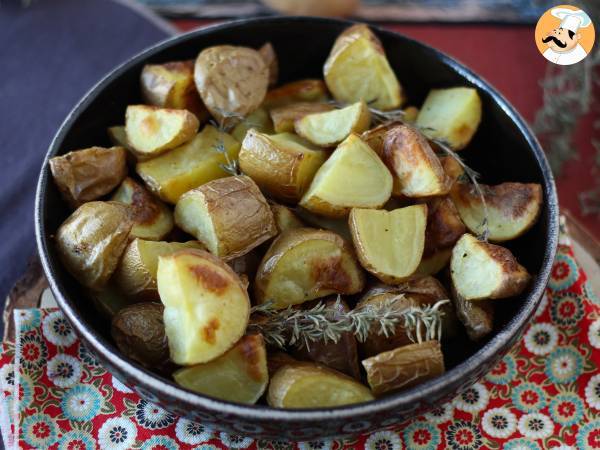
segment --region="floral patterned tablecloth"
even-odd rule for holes
[[[427,414],[399,426],[362,435],[350,440],[332,440],[299,443],[260,441],[242,436],[228,435],[176,416],[140,398],[101,367],[91,353],[78,340],[60,311],[33,309],[16,311],[16,344],[4,343],[0,364],[0,379],[2,394],[0,423],[6,448],[78,450],[89,449],[134,449],[153,450],[190,449],[207,450],[232,448],[263,449],[351,449],[388,450],[406,449],[424,450],[446,448],[457,450],[493,449],[600,449],[600,304],[589,289],[585,274],[579,269],[564,230],[547,292],[539,309],[521,341],[486,377],[452,401]]]

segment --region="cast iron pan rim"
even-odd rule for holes
[[[505,344],[529,319],[540,301],[549,277],[558,242],[558,204],[554,180],[547,160],[533,133],[519,114],[491,85],[460,63],[441,52],[397,33],[372,26],[378,34],[402,38],[423,48],[424,52],[442,61],[478,88],[488,93],[520,130],[531,148],[543,174],[548,226],[546,236],[548,244],[545,250],[542,267],[529,294],[520,310],[510,322],[476,353],[441,376],[406,391],[366,403],[346,407],[296,410],[285,410],[259,406],[247,406],[214,399],[186,390],[126,359],[105,339],[88,328],[78,315],[72,302],[66,295],[49,258],[47,233],[42,219],[45,208],[45,192],[49,177],[47,162],[58,150],[70,127],[104,87],[120,76],[131,67],[166,48],[181,44],[198,36],[209,34],[216,30],[234,28],[248,24],[257,24],[261,25],[304,22],[308,24],[315,22],[348,25],[355,23],[351,21],[316,17],[268,17],[232,21],[207,27],[164,40],[138,54],[112,71],[90,89],[68,115],[51,143],[40,172],[35,201],[35,222],[36,240],[42,264],[57,302],[78,333],[94,345],[94,350],[118,366],[128,377],[140,381],[149,391],[174,398],[181,402],[196,404],[200,407],[214,412],[241,416],[250,421],[254,419],[299,422],[312,422],[330,419],[355,418],[364,419],[368,415],[394,410],[395,407],[427,402],[434,392],[442,391],[447,384],[455,383],[459,384],[479,366],[500,351]]]

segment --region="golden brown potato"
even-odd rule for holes
[[[451,257],[452,252],[452,248],[445,248],[447,249],[438,250],[433,253],[429,255],[424,254],[418,267],[416,271],[415,270],[415,275],[435,275],[448,265]]]
[[[239,143],[227,133],[219,132],[215,127],[207,125],[193,140],[169,152],[151,160],[138,163],[136,170],[151,191],[167,202],[175,204],[182,194],[212,180],[230,175],[220,166],[226,163],[226,156],[215,149],[222,146],[231,159],[236,159],[239,151]]]
[[[528,285],[531,278],[526,269],[518,263],[510,251],[506,248],[480,241],[470,234],[464,234],[453,248],[450,265],[452,281],[459,295],[467,300],[498,299],[520,295]]]
[[[194,114],[186,110],[161,108],[144,105],[131,105],[127,107],[125,128],[128,141],[139,159],[147,159],[155,157],[167,151],[175,148],[189,141],[196,135],[200,123]]]
[[[176,364],[189,365],[208,362],[222,355],[228,350],[243,336],[248,323],[250,307],[250,301],[245,286],[237,275],[227,264],[205,251],[193,249],[187,249],[159,258],[157,277],[157,284],[161,300],[165,307],[164,320],[171,358]]]
[[[267,42],[262,46],[260,47],[258,51],[265,63],[268,69],[269,73],[269,87],[277,84],[278,77],[279,73],[278,60],[277,55],[271,43]]]
[[[378,156],[382,157],[383,155],[384,146],[385,138],[388,132],[389,131],[402,124],[402,122],[393,121],[391,122],[386,122],[364,132],[360,136],[361,140],[362,140],[366,143],[376,152]]]
[[[82,204],[99,198],[107,194],[117,187],[127,174],[126,159],[126,150],[122,147],[103,148],[98,146],[71,152],[64,155],[54,157],[49,160],[49,165],[54,181],[63,197],[73,208]]]
[[[239,164],[242,171],[249,176],[264,190],[274,197],[283,201],[298,201],[307,189],[315,174],[327,158],[327,152],[314,147],[309,143],[291,133],[284,133],[272,135],[264,134],[251,129],[246,135],[239,154]]]
[[[438,251],[452,247],[461,236],[465,233],[466,229],[461,219],[451,198],[446,197],[435,197],[427,202],[428,211],[427,224],[425,235],[425,241],[424,256],[430,256]]]
[[[327,89],[323,80],[313,79],[305,79],[292,82],[271,90],[266,95],[263,104],[265,108],[270,109],[283,106],[294,103],[301,102],[322,102],[328,99]]]
[[[457,293],[453,285],[451,288],[452,295],[452,299],[455,309],[457,317],[464,326],[468,336],[473,341],[479,341],[493,331],[494,321],[494,306],[492,300],[469,301],[465,299]]]
[[[298,102],[271,109],[270,114],[273,124],[275,132],[279,133],[288,132],[294,132],[294,126],[295,122],[310,114],[325,112],[334,110],[334,106],[327,103],[303,102]]]
[[[450,180],[452,186],[460,179],[462,179],[465,174],[464,169],[460,163],[454,158],[450,156],[441,156],[439,159],[446,174]]]
[[[324,67],[324,75],[327,86],[336,100],[345,103],[352,103],[362,100],[377,109],[388,110],[400,107],[404,100],[402,89],[386,57],[385,52],[379,40],[366,24],[358,24],[350,27],[340,34],[336,40]]]
[[[233,259],[246,253],[277,234],[277,230],[271,209],[268,203],[257,186],[252,179],[246,176],[237,176],[214,180],[184,194],[177,203],[175,210],[175,221],[181,229],[194,236],[213,254],[226,260]]]
[[[261,262],[256,276],[255,297],[258,303],[273,301],[273,307],[278,309],[333,294],[353,294],[361,291],[364,285],[364,275],[354,255],[352,247],[338,235],[329,231],[306,228],[296,228],[283,233],[274,240]]]
[[[259,107],[265,97],[269,81],[269,68],[258,51],[247,47],[226,45],[220,45],[206,48],[199,53],[195,63],[194,77],[197,89],[205,105],[214,117],[221,123],[235,123]]]
[[[56,243],[59,256],[67,269],[82,285],[95,290],[100,290],[106,283],[116,268],[120,258],[127,245],[130,230],[133,224],[129,216],[129,208],[121,203],[111,202],[88,202],[79,207],[58,229],[56,233]]]
[[[282,366],[275,374],[269,385],[267,396],[267,401],[270,406],[280,408],[313,408],[332,407],[369,401],[373,399],[371,392],[364,386],[348,376],[333,370],[315,364],[303,363],[296,363]]]
[[[285,206],[274,203],[270,204],[272,210],[276,226],[279,233],[295,228],[301,228],[305,226],[301,220],[294,214],[291,209]]]
[[[378,208],[385,204],[390,197],[392,188],[392,177],[388,170],[374,151],[355,134],[351,134],[346,140],[342,142],[317,172],[309,188],[300,201],[301,206],[314,213],[329,217],[344,217],[349,213],[351,208]]]
[[[239,123],[235,126],[231,134],[237,141],[241,143],[250,129],[253,129],[261,133],[272,134],[274,131],[273,124],[268,112],[264,108],[260,107],[248,115]]]
[[[540,215],[543,199],[542,189],[541,185],[533,183],[504,183],[493,186],[480,184],[487,207],[487,228],[489,232],[488,237],[490,241],[501,242],[519,237],[531,228],[535,223]],[[462,220],[469,230],[475,234],[481,234],[484,229],[485,210],[480,196],[472,185],[464,183],[457,183],[452,190],[451,195]]]
[[[131,238],[140,238],[148,240],[160,240],[170,233],[174,225],[173,214],[169,208],[151,194],[143,187],[132,179],[128,177],[126,177],[110,199],[130,206],[130,215],[134,224],[130,233]]]
[[[433,340],[404,346],[386,352],[361,361],[367,373],[367,379],[373,393],[379,395],[408,388],[441,375],[445,372],[443,357],[439,341]]]
[[[265,391],[269,380],[267,365],[267,356],[264,341],[261,335],[245,335],[230,350],[212,361],[180,369],[172,375],[176,383],[192,391],[212,397],[232,402],[247,404],[255,404]]]
[[[424,246],[427,209],[427,205],[414,205],[392,211],[353,208],[350,214],[349,223],[353,241],[361,265],[384,283],[395,284],[402,282],[410,278],[416,270],[421,260]]]

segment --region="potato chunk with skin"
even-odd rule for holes
[[[401,86],[386,57],[385,52],[379,40],[366,24],[358,24],[350,27],[338,36],[324,66],[324,75],[326,84],[336,100],[346,103],[350,103],[363,100],[375,108],[383,110],[388,110],[400,107],[404,100]]]
[[[290,202],[300,200],[318,170],[327,158],[327,153],[323,150],[317,148],[295,135],[288,133],[269,135],[250,130],[246,135],[241,148],[238,159],[241,170],[250,177],[264,190],[277,199]]]
[[[487,207],[487,228],[489,232],[488,237],[490,241],[500,242],[517,238],[530,229],[535,223],[540,215],[543,199],[542,189],[541,185],[533,183],[504,183],[493,186],[480,184]],[[452,190],[451,195],[462,220],[470,231],[475,234],[481,234],[483,230],[483,225],[485,213],[481,198],[471,184],[457,183]]]
[[[267,364],[267,354],[264,341],[261,335],[254,335],[243,336],[230,350],[212,361],[180,369],[172,375],[177,384],[195,392],[219,399],[237,403],[250,404],[255,404],[265,391],[269,380]]]
[[[425,241],[424,256],[429,256],[440,250],[451,248],[461,236],[465,233],[466,229],[451,198],[447,197],[435,197],[427,202],[428,210],[427,225],[425,235]]]
[[[318,79],[305,79],[288,83],[267,92],[263,104],[265,108],[270,109],[299,102],[321,102],[327,100],[328,96],[327,88],[324,82]]]
[[[383,155],[384,146],[385,138],[388,132],[394,128],[402,124],[402,122],[393,121],[395,122],[386,122],[364,132],[359,137],[372,148],[378,156],[382,157]]]
[[[138,163],[136,167],[137,172],[151,191],[157,195],[164,201],[175,204],[182,194],[212,180],[230,175],[220,165],[226,163],[225,155],[216,150],[217,146],[222,146],[231,159],[236,159],[239,151],[239,143],[227,133],[219,132],[215,127],[208,125],[189,142],[169,152],[151,160]]]
[[[82,204],[99,198],[107,194],[117,187],[127,174],[126,159],[126,150],[122,147],[103,148],[98,146],[71,152],[64,155],[54,157],[49,160],[50,169],[54,180],[62,196],[73,208]]]
[[[427,205],[415,205],[390,211],[354,208],[350,214],[349,221],[353,242],[361,265],[384,283],[395,284],[402,282],[410,278],[416,270],[421,260],[424,246],[427,209]]]
[[[257,272],[255,286],[255,298],[258,303],[273,302],[273,307],[278,309],[333,294],[353,294],[361,291],[365,281],[364,275],[354,255],[352,247],[338,235],[329,231],[306,228],[299,228],[286,231],[276,238],[264,256]]]
[[[189,365],[208,362],[222,355],[228,350],[243,336],[248,323],[250,307],[250,301],[245,287],[235,272],[224,262],[205,251],[193,249],[187,249],[165,256],[159,257],[157,283],[161,300],[165,307],[164,320],[171,358],[176,364]]]
[[[368,388],[348,376],[336,371],[315,364],[303,363],[296,363],[282,366],[277,371],[271,380],[267,395],[267,401],[270,406],[278,408],[315,408],[332,407],[364,402],[372,400],[373,396]]]
[[[107,282],[116,268],[120,258],[127,245],[129,235],[132,225],[128,206],[114,202],[88,202],[79,207],[58,229],[56,233],[56,241],[58,253],[67,270],[83,285],[94,290],[100,290]]]
[[[307,115],[316,113],[320,113],[334,110],[334,106],[326,103],[301,102],[299,103],[294,103],[271,109],[270,114],[274,128],[276,133],[290,132],[294,132],[294,125],[297,120],[301,119]]]
[[[346,140],[342,142],[317,172],[309,188],[300,201],[300,205],[311,212],[333,218],[344,217],[348,214],[351,208],[378,208],[385,204],[390,197],[392,189],[392,177],[389,171],[373,150],[356,135],[352,133]]]
[[[194,236],[205,245],[211,253],[226,260],[233,259],[246,253],[277,234],[277,230],[270,206],[253,180],[245,175],[214,180],[184,194],[177,203],[175,210],[175,221],[180,228]]]
[[[263,59],[268,69],[269,75],[269,87],[277,84],[278,77],[279,73],[278,58],[273,46],[270,42],[267,42],[257,50]]]
[[[434,89],[430,91],[417,116],[416,125],[430,138],[435,138],[444,141],[455,150],[461,150],[469,143],[476,131],[481,120],[482,110],[481,100],[476,89],[464,87],[455,87],[444,89]]]
[[[531,278],[526,269],[517,262],[515,258],[509,250],[500,246],[480,241],[470,234],[464,234],[456,244],[453,250],[450,265],[452,281],[458,294],[467,300],[498,299],[519,295],[527,286]]]

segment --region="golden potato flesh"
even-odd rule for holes
[[[367,379],[373,393],[378,396],[385,393],[406,389],[441,375],[445,372],[443,357],[440,345],[438,341],[433,340],[420,343],[403,346],[363,360],[362,363],[367,373]]]
[[[175,210],[175,221],[181,229],[194,236],[205,245],[212,254],[227,260],[241,256],[277,234],[277,230],[270,206],[253,180],[245,175],[214,180],[184,194],[177,203]]]
[[[239,154],[239,164],[242,171],[249,176],[264,190],[277,199],[284,201],[298,201],[307,189],[315,174],[327,158],[327,152],[314,147],[309,143],[291,133],[284,133],[272,135],[263,134],[255,130],[250,130],[246,135]]]
[[[310,114],[332,111],[334,106],[326,103],[304,102],[294,103],[271,109],[270,113],[275,132],[279,133],[288,132],[294,132],[294,125],[296,121]]]
[[[466,229],[451,198],[446,197],[435,197],[427,202],[428,212],[427,224],[425,236],[425,243],[424,256],[429,256],[440,250],[452,247],[461,236],[465,233]]]
[[[230,350],[212,361],[180,369],[172,375],[176,383],[188,389],[201,394],[227,401],[246,404],[255,404],[265,391],[269,380],[267,364],[267,355],[264,341],[261,335],[245,335]]]
[[[364,275],[349,244],[333,232],[308,228],[296,228],[283,233],[275,239],[264,256],[257,272],[255,286],[255,296],[258,303],[272,302],[274,307],[278,309],[333,294],[353,294],[361,291],[364,285]]]
[[[126,150],[122,147],[103,148],[99,147],[93,147],[76,151],[49,159],[49,165],[54,181],[63,197],[73,208],[82,204],[99,198],[107,194],[117,187],[127,174],[126,159]]]
[[[314,79],[305,79],[288,83],[267,92],[263,104],[265,108],[270,109],[300,102],[322,102],[328,99],[328,94],[326,84],[322,80]]]
[[[469,234],[464,234],[453,248],[450,266],[452,281],[458,294],[467,300],[498,299],[519,295],[527,286],[531,278],[526,269],[520,265],[509,250],[500,246],[481,241]]]
[[[421,260],[424,246],[427,210],[426,205],[414,205],[390,211],[362,209],[356,208],[352,210],[349,219],[350,228],[354,245],[360,262],[363,267],[385,283],[396,284],[409,279],[415,272]]]
[[[346,217],[351,208],[378,208],[385,204],[390,197],[392,189],[392,177],[389,171],[374,151],[355,134],[351,134],[346,140],[342,142],[329,158],[318,170],[309,188],[300,201],[301,206],[314,213],[329,217]]]
[[[272,44],[269,42],[267,42],[257,50],[263,59],[268,69],[269,73],[269,86],[277,84],[278,77],[279,73],[278,60],[277,55]]]
[[[324,66],[325,82],[336,100],[346,103],[351,103],[362,100],[377,109],[388,110],[400,107],[403,102],[403,96],[402,89],[395,74],[390,66],[381,43],[367,25],[357,24],[345,30],[337,39]]]
[[[279,233],[295,228],[301,228],[305,226],[301,220],[294,214],[291,209],[285,206],[273,203],[270,204],[272,210],[276,226]]]
[[[482,110],[481,100],[476,89],[463,87],[442,89],[434,89],[430,91],[418,114],[416,125],[423,130],[428,137],[442,140],[456,150],[463,149],[469,143],[476,131],[481,120]]]
[[[243,336],[248,323],[250,307],[250,301],[244,285],[232,269],[219,259],[202,250],[188,249],[170,255],[159,257],[157,276],[157,284],[161,300],[165,307],[164,320],[171,358],[176,364],[189,365],[208,362],[222,355],[228,350]]]
[[[153,158],[190,140],[197,134],[199,122],[195,115],[186,110],[161,108],[144,105],[129,105],[126,111],[126,122],[125,127],[127,136],[127,140],[139,158],[144,159]]]
[[[235,126],[231,134],[237,141],[241,143],[250,129],[253,129],[261,133],[272,134],[274,130],[272,122],[268,112],[263,107],[257,109],[248,115],[239,123]]]
[[[212,180],[230,175],[220,166],[226,163],[226,156],[216,150],[219,146],[223,147],[231,159],[236,159],[239,149],[239,143],[227,133],[219,132],[215,127],[208,125],[189,142],[169,152],[151,160],[138,163],[136,167],[137,172],[144,181],[150,190],[160,197],[164,201],[175,204],[182,194]]]
[[[516,238],[522,235],[534,225],[540,214],[543,201],[542,187],[538,184],[532,183],[503,183],[496,186],[480,185],[487,205],[487,228],[489,232],[488,237],[491,241],[500,242]],[[452,190],[451,196],[463,222],[472,233],[481,234],[484,230],[484,224],[485,212],[482,200],[473,186],[465,183],[457,183]]]
[[[329,147],[337,144],[344,140],[352,133],[361,133],[369,128],[371,119],[371,115],[369,109],[364,101],[360,101],[349,106],[342,108],[324,112],[308,114],[295,121],[294,128],[297,134],[305,138],[314,144],[323,147]]]
[[[333,370],[315,364],[303,363],[283,365],[274,375],[269,385],[267,396],[267,401],[270,406],[278,408],[319,408],[339,406],[370,401],[374,398],[369,389],[348,376]]]
[[[95,290],[100,290],[107,282],[116,268],[120,258],[127,245],[132,224],[127,206],[117,202],[88,202],[79,207],[59,228],[56,233],[56,243],[59,256],[67,269],[82,285]]]
[[[464,326],[469,339],[476,341],[480,340],[492,332],[494,324],[494,309],[493,300],[489,300],[471,301],[467,300],[456,292],[456,289],[452,285],[452,299],[455,309],[457,317]]]

